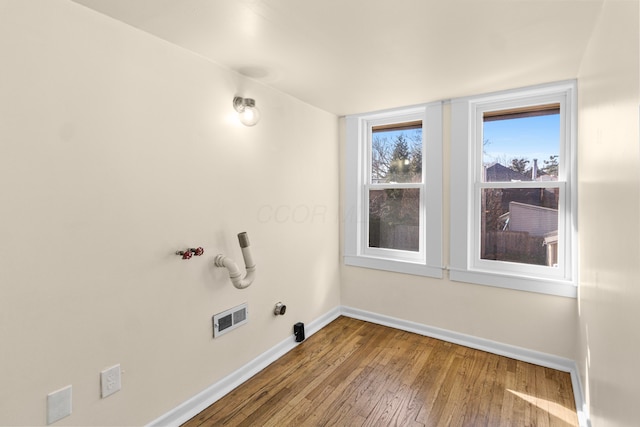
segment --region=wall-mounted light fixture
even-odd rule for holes
[[[239,118],[242,123],[247,126],[254,126],[259,121],[260,117],[260,113],[255,104],[255,100],[251,98],[244,98],[236,96],[233,101],[233,105],[235,109],[239,114]]]

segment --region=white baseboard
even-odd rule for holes
[[[447,330],[349,307],[337,307],[304,327],[307,338],[341,315],[427,336],[468,347],[570,373],[580,427],[591,427],[585,404],[582,386],[575,361],[544,353]],[[192,418],[291,350],[297,345],[292,335],[239,369],[233,372],[172,410],[146,425],[152,427],[178,426]]]
[[[147,427],[159,427],[178,426],[192,418],[236,388],[298,345],[293,335],[284,340],[254,359],[244,366],[228,375],[170,411],[149,423]],[[305,336],[309,337],[340,316],[340,307],[336,307],[319,318],[305,325]]]
[[[591,427],[590,421],[587,413],[582,386],[578,372],[577,364],[573,360],[545,353],[497,342],[469,335],[387,316],[350,307],[341,306],[341,315],[422,335],[507,357],[518,360],[569,373],[571,377],[574,396],[580,427]]]

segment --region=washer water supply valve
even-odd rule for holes
[[[187,260],[191,258],[195,255],[195,256],[199,256],[203,255],[204,251],[205,250],[201,247],[197,247],[199,248],[190,248],[184,251],[179,250],[174,253],[178,255],[182,256],[182,259]]]
[[[286,305],[285,305],[281,302],[277,302],[274,309],[274,315],[284,315],[286,311]]]

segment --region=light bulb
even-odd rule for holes
[[[260,113],[258,109],[254,106],[255,107],[245,107],[243,112],[239,113],[239,118],[242,123],[247,126],[254,126],[258,122],[260,117]]]
[[[260,117],[260,113],[258,109],[255,105],[255,100],[250,98],[235,97],[233,103],[234,107],[239,114],[239,120],[246,126],[254,126],[259,121]]]

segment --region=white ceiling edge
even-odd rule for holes
[[[575,78],[604,0],[424,0],[419,2],[407,0],[325,0],[318,2],[286,0],[71,0],[207,58],[215,63],[288,94],[309,104],[338,116]]]

